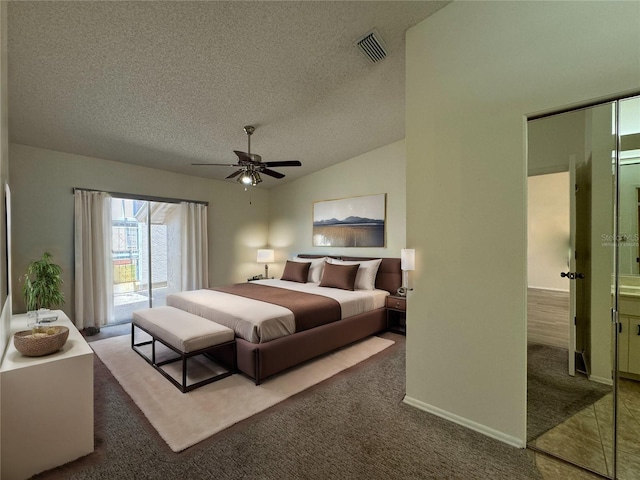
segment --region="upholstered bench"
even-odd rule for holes
[[[235,336],[233,330],[209,320],[176,308],[168,306],[133,311],[131,345],[133,349],[184,393],[199,387],[226,377],[236,372]],[[188,369],[188,359],[198,355],[204,355],[224,367],[224,371],[194,383],[187,385]],[[179,355],[176,357],[160,361],[156,360],[156,340]],[[182,383],[179,382],[165,370],[162,366],[182,360]],[[135,337],[135,327],[151,335],[151,340],[142,341],[137,343]],[[151,356],[145,355],[141,347],[151,344]]]

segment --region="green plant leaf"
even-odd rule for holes
[[[52,255],[48,252],[44,252],[42,256],[39,260],[33,260],[27,266],[26,273],[20,278],[24,280],[23,291],[24,300],[28,310],[36,310],[42,308],[48,308],[65,304],[64,293],[60,290],[63,282],[61,276],[62,272],[62,268],[51,261]]]

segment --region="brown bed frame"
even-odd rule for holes
[[[283,337],[264,343],[252,343],[236,337],[237,368],[246,375],[255,380],[256,385],[271,376],[316,357],[380,332],[386,329],[386,310],[385,307]],[[395,293],[402,283],[402,278],[399,258],[383,258],[376,277],[376,288]],[[301,254],[299,258],[320,258],[325,256],[345,260],[369,260],[381,257],[357,257]]]

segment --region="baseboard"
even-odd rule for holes
[[[640,382],[640,375],[629,372],[625,372],[619,371],[619,376],[625,378],[637,381],[638,382]]]
[[[547,291],[565,293],[569,294],[571,292],[568,290],[549,287],[535,286],[528,286],[528,288],[533,289]]]
[[[588,380],[603,384],[611,386],[613,386],[613,380],[610,378],[608,378],[591,375],[587,377],[590,379]]]
[[[512,446],[518,448],[526,448],[526,443],[524,440],[508,435],[481,424],[472,421],[423,402],[405,395],[403,402],[409,405],[460,425]]]

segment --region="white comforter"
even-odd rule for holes
[[[263,343],[295,332],[295,323],[293,313],[287,308],[265,302],[212,290],[196,290],[167,295],[167,305],[172,306],[211,320],[234,330],[237,336],[253,343]],[[349,291],[324,287],[319,287],[317,283],[304,284],[281,280],[261,280],[256,283],[326,296],[340,302],[343,319],[355,315],[383,307],[388,292],[381,290],[363,290]]]

